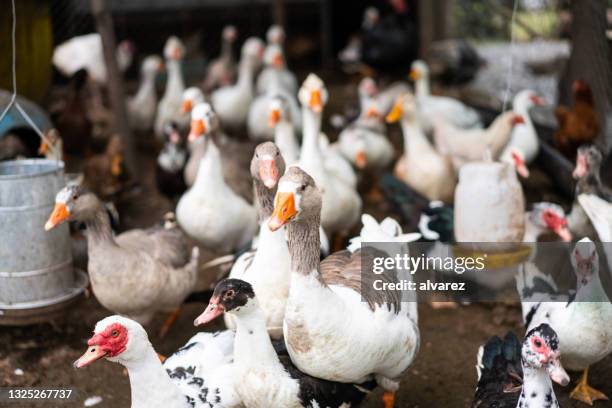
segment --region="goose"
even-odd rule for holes
[[[228,25],[223,28],[221,39],[221,53],[219,57],[211,62],[207,68],[206,76],[203,82],[203,90],[210,92],[219,87],[229,86],[234,83],[237,69],[233,53],[233,47],[238,35],[236,27],[232,25]]]
[[[141,65],[141,80],[139,88],[135,95],[128,99],[127,103],[128,115],[130,126],[133,130],[142,132],[147,131],[153,128],[155,117],[157,110],[157,96],[155,88],[155,80],[156,76],[163,68],[163,62],[161,58],[155,55],[150,55],[144,59]]]
[[[612,202],[612,190],[601,182],[600,170],[603,157],[601,151],[596,147],[592,145],[586,145],[580,147],[577,152],[575,169],[572,174],[573,178],[577,180],[575,191],[575,198],[568,219],[568,223],[571,231],[575,234],[581,236],[587,236],[595,239],[597,235],[593,225],[579,201],[578,197],[583,194],[592,194],[602,198],[605,201]]]
[[[291,360],[303,372],[315,377],[332,381],[361,383],[372,375],[385,391],[384,399],[386,408],[393,406],[395,392],[399,386],[399,379],[415,358],[419,345],[416,302],[402,302],[398,294],[386,299],[373,289],[373,274],[361,274],[362,250],[351,253],[347,250],[332,254],[323,261],[319,262],[319,227],[323,203],[323,195],[312,177],[297,166],[291,166],[279,181],[274,210],[268,226],[273,232],[285,226],[291,260],[291,284],[285,312],[283,333]],[[376,275],[375,279],[391,279],[386,275]],[[355,353],[357,349],[359,353],[357,360]]]
[[[109,217],[105,207],[95,195],[78,186],[68,186],[56,193],[55,206],[44,227],[47,232],[67,221],[77,221],[85,224],[88,250],[88,271],[93,292],[100,303],[109,310],[129,317],[143,324],[148,323],[156,311],[175,311],[194,288],[197,276],[198,248],[194,246],[190,255],[183,232],[176,228],[154,228],[147,230],[130,230],[113,237]]]
[[[268,41],[264,56],[264,61],[265,67],[259,75],[256,82],[256,90],[258,94],[265,93],[276,79],[272,78],[278,75],[279,86],[291,95],[295,95],[298,90],[298,84],[296,76],[286,67],[286,63],[282,46],[282,42],[272,42]]]
[[[289,107],[289,103],[287,99],[281,95],[275,95],[269,102],[268,109],[268,125],[274,129],[274,142],[278,147],[287,166],[289,166],[297,163],[299,159],[300,147],[296,137],[294,127],[292,123],[293,118]]]
[[[218,283],[208,306],[204,312],[194,321],[195,325],[204,324],[223,314],[231,315],[236,322],[233,369],[235,374],[235,391],[245,406],[256,408],[281,407],[286,408],[316,407],[345,408],[359,404],[375,386],[375,382],[368,378],[364,383],[356,384],[327,381],[301,372],[291,361],[282,343],[272,343],[266,328],[266,315],[259,303],[261,297],[248,282],[238,279],[225,279]]]
[[[461,128],[467,128],[482,127],[481,119],[477,111],[469,107],[457,100],[449,97],[432,95],[430,90],[429,77],[429,70],[426,63],[420,60],[417,60],[412,63],[410,74],[410,78],[415,81],[416,99],[418,102],[418,107],[423,117],[425,128],[429,129],[434,118],[438,116],[442,117],[455,126]]]
[[[345,231],[351,228],[359,219],[361,211],[361,200],[354,186],[347,184],[345,179],[338,177],[338,173],[329,168],[319,144],[319,136],[321,128],[322,112],[324,106],[327,102],[328,94],[322,80],[314,74],[310,74],[303,83],[299,93],[299,100],[302,105],[303,125],[303,141],[300,154],[299,167],[310,174],[317,181],[317,185],[323,190],[323,207],[321,217],[321,225],[327,234]]]
[[[256,70],[259,68],[260,62],[263,55],[263,43],[259,38],[251,37],[243,44],[238,72],[238,80],[236,84],[219,88],[211,94],[211,101],[215,111],[218,115],[224,129],[231,129],[236,130],[242,128],[246,123],[249,109],[254,97],[254,78]]]
[[[261,307],[270,337],[277,339],[282,337],[282,326],[286,300],[288,295],[290,279],[290,261],[288,248],[283,229],[273,232],[265,226],[272,213],[274,199],[278,180],[285,171],[285,163],[278,147],[271,142],[265,142],[256,147],[250,168],[259,209],[259,219],[262,226],[259,232],[256,248],[240,256],[234,264],[228,277],[243,279],[252,285],[261,303]],[[231,329],[235,329],[235,324],[231,315],[225,315],[226,326]]]
[[[493,160],[497,160],[510,138],[514,127],[525,122],[524,118],[511,110],[498,115],[488,128],[466,129],[458,128],[441,117],[434,119],[433,124],[433,137],[435,149],[440,153],[451,157],[456,172],[460,167],[467,162],[482,160],[488,153]],[[524,166],[521,166],[518,171],[525,174]]]
[[[150,342],[146,331],[138,322],[119,315],[113,315],[100,320],[96,325],[92,336],[87,342],[88,347],[84,354],[74,362],[74,367],[80,369],[102,359],[121,364],[127,369],[130,383],[132,408],[234,408],[242,407],[241,400],[235,392],[234,373],[232,366],[234,335],[231,331],[216,333],[198,333],[174,354],[162,363]]]
[[[530,90],[522,90],[514,96],[512,105],[513,111],[524,119],[523,123],[514,126],[510,139],[503,150],[500,155],[500,160],[514,165],[513,154],[513,149],[520,149],[524,157],[524,162],[528,165],[534,161],[539,151],[539,143],[537,134],[529,113],[530,109],[534,106],[541,106],[545,104],[544,100],[534,92]]]
[[[259,76],[266,74],[267,81],[263,92],[256,97],[250,107],[247,120],[247,129],[250,138],[257,141],[270,140],[274,137],[274,132],[266,120],[266,113],[271,100],[279,95],[284,97],[288,105],[291,112],[292,124],[295,129],[300,129],[301,123],[300,109],[297,101],[295,97],[296,91],[287,89],[284,83],[283,74],[284,60],[282,54],[282,49],[277,45],[273,45],[268,46],[264,55],[264,60],[269,67]]]
[[[255,235],[257,227],[257,211],[247,201],[238,195],[224,181],[220,152],[217,146],[210,136],[217,128],[216,118],[209,104],[201,103],[193,108],[191,115],[192,120],[189,140],[194,141],[204,137],[205,150],[199,165],[197,176],[193,185],[180,199],[177,205],[176,213],[178,222],[188,235],[207,248],[225,253],[231,252],[247,244]]]
[[[157,187],[160,192],[168,198],[172,199],[183,194],[187,187],[184,180],[183,173],[187,160],[188,153],[183,139],[180,134],[178,127],[173,123],[167,123],[165,127],[165,132],[166,138],[164,146],[157,158],[155,177]]]
[[[395,166],[394,174],[408,185],[431,201],[438,200],[447,203],[452,202],[456,183],[456,175],[450,158],[437,152],[426,137],[421,124],[422,117],[417,108],[415,99],[411,94],[407,93],[398,98],[392,110],[387,116],[387,122],[400,122],[404,139],[404,153]]]
[[[341,152],[337,143],[330,143],[329,139],[325,133],[321,132],[319,135],[319,148],[322,155],[325,169],[335,177],[356,190],[358,181],[357,174],[351,163],[347,160]]]
[[[553,279],[534,269],[522,269],[517,276],[517,288],[522,301],[524,323],[528,330],[542,323],[548,324],[558,333],[564,366],[572,370],[583,370],[583,374],[575,389],[571,392],[570,397],[592,405],[594,400],[609,399],[604,394],[588,385],[588,367],[599,361],[612,352],[612,326],[601,323],[612,320],[612,304],[602,286],[599,271],[599,258],[596,247],[590,239],[584,237],[575,246],[571,254],[571,261],[577,280],[577,290],[572,297],[560,295]]]
[[[163,132],[165,123],[172,121],[178,124],[181,129],[187,127],[189,120],[189,116],[180,111],[183,93],[185,89],[181,64],[185,52],[185,48],[182,42],[176,36],[171,36],[166,42],[164,49],[164,54],[168,76],[165,92],[158,104],[154,127],[155,133],[160,140],[163,139]]]
[[[561,362],[562,355],[557,333],[547,324],[543,323],[527,332],[521,344],[515,334],[510,331],[503,340],[496,336],[492,338],[483,346],[479,348],[477,364],[478,384],[471,407],[476,408],[494,407],[501,408],[548,407],[560,407],[552,385],[553,381],[565,387],[569,382],[569,377]]]

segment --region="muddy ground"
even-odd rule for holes
[[[45,402],[37,405],[55,407],[82,407],[86,398],[98,396],[103,400],[95,407],[104,408],[121,408],[130,406],[129,382],[119,365],[103,360],[77,372],[71,365],[86,349],[86,343],[96,322],[110,313],[99,305],[93,297],[83,299],[69,310],[63,319],[52,323],[26,327],[0,327],[0,387],[38,387],[71,388],[75,390],[76,397],[70,402]],[[509,329],[523,335],[519,305],[478,305],[462,306],[456,309],[435,310],[422,303],[419,307],[419,324],[421,332],[421,347],[418,357],[404,378],[397,396],[396,407],[447,408],[469,407],[476,382],[475,362],[478,347],[493,335],[504,336]],[[172,203],[157,194],[153,184],[154,156],[150,153],[140,153],[138,167],[141,171],[143,188],[119,206],[123,229],[147,226],[159,220],[165,211],[172,208]],[[192,324],[193,320],[205,307],[205,303],[189,303],[167,337],[161,339],[156,335],[164,317],[159,315],[148,329],[152,343],[159,353],[170,354],[188,340],[196,331]],[[558,198],[547,177],[536,170],[525,188],[529,202],[545,199],[555,202]],[[612,355],[591,369],[591,385],[612,396]],[[556,389],[562,407],[585,407],[578,402],[569,400],[568,395],[578,377],[578,373],[572,373],[573,382],[565,389]],[[389,214],[385,204],[368,202],[365,209],[379,218]],[[366,408],[382,407],[380,390],[371,395],[362,406]],[[22,404],[0,401],[2,407],[23,407],[38,406],[33,403]],[[597,402],[596,407],[612,407],[611,402]],[[402,139],[397,133],[391,136],[396,144]],[[240,155],[246,163],[249,159],[249,151]],[[219,323],[206,329],[213,330],[222,328]],[[206,253],[205,259],[215,255]]]

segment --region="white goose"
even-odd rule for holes
[[[163,62],[161,58],[155,55],[152,55],[145,58],[141,66],[141,80],[139,88],[135,95],[130,98],[127,102],[128,115],[130,123],[130,127],[134,130],[143,132],[152,129],[154,123],[157,110],[157,96],[155,86],[156,75],[163,69]]]
[[[312,376],[332,381],[360,383],[373,374],[377,382],[385,391],[385,408],[393,407],[394,393],[399,388],[399,380],[414,359],[419,346],[416,303],[402,303],[399,294],[387,298],[373,288],[373,278],[386,280],[394,278],[387,275],[361,274],[361,249],[355,252],[343,251],[331,255],[322,262],[319,261],[319,227],[323,197],[313,178],[298,167],[289,168],[280,180],[273,214],[268,226],[274,231],[286,225],[291,263],[292,277],[284,324],[284,338],[292,360],[300,370]],[[362,303],[362,296],[368,301]],[[355,358],[357,349],[359,358]]]
[[[299,93],[299,99],[302,105],[303,119],[303,140],[300,157],[299,166],[311,175],[317,181],[317,185],[323,190],[323,204],[321,224],[328,235],[334,232],[342,232],[348,230],[358,221],[361,211],[361,200],[354,186],[348,184],[334,172],[327,168],[320,146],[319,137],[321,129],[322,111],[328,97],[327,91],[321,79],[314,74],[310,74],[304,82]]]
[[[267,37],[268,44],[266,50],[266,54],[270,54],[268,58],[264,57],[265,67],[258,77],[256,84],[256,89],[257,93],[265,93],[276,79],[271,78],[275,75],[278,75],[281,88],[291,95],[295,95],[298,90],[298,84],[296,76],[287,68],[283,50],[283,45],[285,36],[284,31],[280,26],[273,26],[268,30]]]
[[[517,288],[522,299],[524,321],[528,330],[542,323],[547,323],[559,334],[563,365],[572,370],[584,370],[582,378],[569,396],[591,405],[595,399],[608,399],[604,394],[588,385],[588,367],[599,361],[612,352],[612,325],[602,323],[612,320],[612,304],[602,286],[599,270],[599,258],[596,247],[590,239],[584,238],[577,243],[571,255],[571,262],[576,275],[577,287],[575,295],[570,297],[559,294],[553,279],[548,277],[539,280],[539,288],[529,282],[537,282],[527,269],[517,277]]]
[[[233,332],[229,331],[218,333],[199,333],[192,338],[180,349],[162,364],[158,355],[152,346],[144,329],[139,323],[118,315],[114,315],[101,320],[96,325],[92,337],[87,341],[88,349],[74,364],[75,368],[82,368],[102,358],[122,365],[127,369],[131,390],[131,408],[241,408],[241,400],[235,392],[235,377],[232,363],[234,336]]]
[[[205,103],[201,103],[192,110],[192,121],[189,139],[193,140],[205,137],[205,151],[200,163],[198,173],[194,184],[181,198],[177,206],[176,213],[178,222],[187,234],[207,248],[227,253],[241,247],[249,242],[254,237],[257,227],[257,214],[256,209],[234,192],[226,183],[224,179],[219,149],[209,135],[216,130],[217,125],[210,106]]]
[[[433,147],[427,138],[421,125],[421,115],[418,110],[413,96],[407,93],[398,98],[392,110],[387,117],[387,121],[392,123],[399,120],[401,125],[404,139],[404,153],[395,166],[394,175],[431,201],[442,201],[448,203],[453,201],[456,182],[456,175],[450,157],[438,153]]]
[[[237,38],[238,34],[236,27],[232,25],[228,25],[223,28],[222,34],[221,53],[219,57],[211,62],[207,68],[206,76],[203,82],[203,89],[209,92],[221,86],[229,86],[234,82],[236,74],[236,64],[233,53],[233,46]]]
[[[184,168],[183,176],[187,187],[191,187],[195,181],[198,172],[200,161],[206,150],[204,138],[198,138],[188,142],[188,145],[190,153],[188,160]],[[202,91],[196,87],[190,87],[184,91],[182,101],[181,110],[183,113],[191,115],[193,107],[202,103],[205,101]],[[213,114],[211,109],[210,114]]]
[[[221,121],[223,128],[238,129],[242,128],[246,123],[250,106],[254,97],[254,80],[255,72],[259,67],[264,50],[263,43],[260,39],[252,37],[247,40],[242,47],[241,58],[239,65],[237,84],[220,88],[211,93],[211,102]]]
[[[166,67],[168,75],[165,92],[158,105],[154,128],[155,133],[159,140],[163,140],[164,135],[163,131],[164,127],[167,122],[175,122],[181,128],[185,128],[189,122],[189,115],[183,114],[180,109],[182,102],[182,98],[185,87],[183,77],[181,64],[185,51],[184,45],[177,37],[173,36],[166,41],[164,49],[164,56],[166,60]]]
[[[297,163],[299,159],[300,147],[295,134],[295,130],[292,121],[292,116],[287,99],[278,94],[269,101],[268,110],[268,125],[274,129],[274,141],[281,152],[287,166],[289,166]]]
[[[413,62],[410,73],[410,78],[416,83],[416,96],[426,129],[430,128],[432,122],[437,116],[441,116],[454,125],[461,128],[465,128],[482,127],[480,116],[477,111],[467,106],[454,98],[442,96],[432,95],[430,90],[429,75],[429,70],[425,62],[418,60]]]
[[[295,97],[295,91],[287,89],[283,82],[283,78],[284,60],[280,46],[272,44],[268,46],[265,53],[264,60],[269,67],[262,74],[266,74],[268,78],[264,92],[255,98],[250,107],[247,120],[247,129],[250,138],[257,141],[270,140],[274,137],[274,131],[269,125],[266,119],[271,100],[279,96],[284,98],[290,109],[293,127],[297,130],[301,128],[301,118],[299,105]]]

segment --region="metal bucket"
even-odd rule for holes
[[[45,320],[62,311],[61,305],[69,303],[82,293],[87,284],[87,278],[83,272],[75,273],[72,264],[70,239],[68,225],[62,225],[49,232],[45,232],[44,225],[54,205],[55,195],[65,184],[63,163],[50,160],[34,159],[5,162],[0,163],[0,324],[28,324]]]

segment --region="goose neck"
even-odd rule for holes
[[[319,233],[320,219],[320,213],[311,219],[292,222],[287,225],[287,234],[288,246],[291,258],[291,270],[299,274],[308,275],[314,271],[318,272],[320,261],[320,237]]]
[[[167,62],[168,79],[166,89],[167,93],[169,90],[176,91],[176,90],[180,91],[184,88],[184,84],[181,69],[181,61],[173,59],[169,59]]]
[[[275,197],[277,188],[270,189],[265,186],[259,179],[254,179],[255,193],[257,201],[259,205],[259,218],[260,222],[261,222],[267,219],[272,215],[274,208],[274,197]]]

